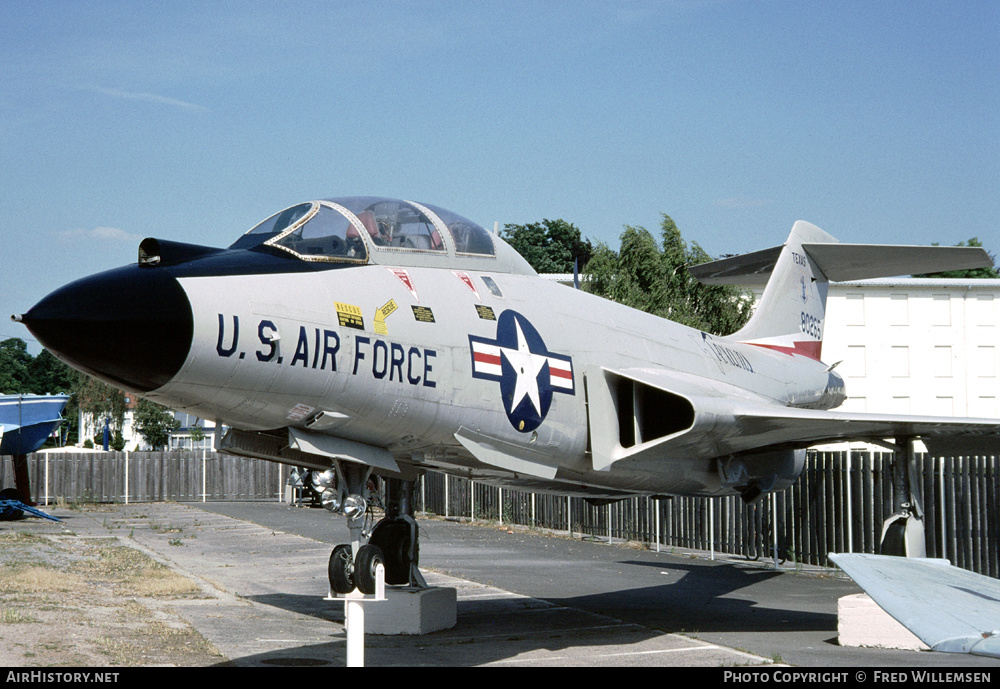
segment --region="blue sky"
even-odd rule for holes
[[[813,222],[843,241],[954,244],[977,235],[991,252],[1000,252],[1000,2],[889,0],[879,2],[682,0],[598,2],[503,1],[149,2],[4,0],[0,59],[0,337],[30,337],[24,328],[6,320],[69,280],[135,260],[137,244],[145,235],[223,247],[272,212],[302,200],[359,194],[403,197],[445,207],[487,226],[561,218],[573,223],[590,239],[616,246],[624,224],[657,229],[662,212],[713,256],[778,245],[798,218]]]

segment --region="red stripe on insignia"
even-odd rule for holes
[[[572,374],[571,370],[567,370],[558,368],[555,368],[550,365],[549,371],[551,376],[572,380]]]
[[[497,355],[493,355],[481,352],[474,352],[474,359],[477,363],[490,364],[500,366],[502,361],[501,356]]]

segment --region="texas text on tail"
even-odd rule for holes
[[[455,214],[426,204],[373,197],[354,197],[302,203],[270,217],[225,250],[147,239],[139,247],[139,262],[66,285],[19,317],[43,345],[72,366],[150,399],[230,427],[218,449],[327,472],[321,480],[330,507],[348,515],[352,542],[333,551],[330,584],[338,590],[371,589],[375,562],[384,561],[389,583],[419,583],[412,495],[414,478],[423,470],[436,469],[494,482],[602,498],[633,494],[740,495],[747,499],[791,485],[802,470],[806,446],[843,439],[864,439],[908,448],[919,438],[933,450],[957,438],[966,446],[998,447],[1000,421],[832,412],[845,398],[843,379],[820,359],[828,281],[992,265],[984,250],[972,248],[880,247],[841,244],[809,223],[797,222],[784,246],[698,266],[694,273],[705,282],[767,283],[757,311],[746,327],[729,337],[716,337],[540,278],[504,241]],[[386,480],[387,514],[361,546],[372,472]],[[905,499],[891,540],[901,542],[913,500]]]

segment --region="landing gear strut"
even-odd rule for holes
[[[396,585],[406,585],[416,588],[426,588],[427,586],[418,569],[419,555],[418,529],[414,516],[413,498],[414,490],[414,480],[386,479],[386,516],[375,527],[369,540],[369,545],[378,547],[384,555],[386,583]]]
[[[922,495],[916,463],[913,439],[906,439],[894,448],[892,469],[893,491],[893,514],[884,521],[879,552],[883,554],[907,557],[926,557],[926,545],[923,520]]]
[[[426,584],[417,568],[419,550],[417,526],[413,516],[413,494],[414,482],[400,479],[386,479],[386,516],[371,529],[368,543],[361,545],[370,501],[372,497],[369,487],[370,467],[347,462],[335,464],[335,486],[331,475],[323,493],[322,502],[326,508],[346,515],[352,543],[338,545],[331,554],[328,569],[331,592],[346,594],[356,589],[365,594],[375,593],[375,574],[379,563],[385,568],[385,582],[391,584],[425,588]]]

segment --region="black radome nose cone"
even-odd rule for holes
[[[162,386],[174,377],[186,359],[192,341],[193,321],[190,303],[178,281],[163,269],[127,266],[88,277],[69,284],[48,295],[20,318],[42,345],[70,365],[111,384],[136,392],[147,392]]]

